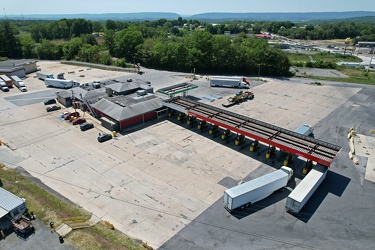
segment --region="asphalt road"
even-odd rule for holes
[[[321,138],[328,142],[340,145],[343,147],[338,156],[332,164],[325,180],[309,201],[299,216],[293,216],[285,212],[285,199],[292,189],[292,186],[282,193],[276,193],[249,208],[236,212],[231,215],[224,209],[221,198],[188,225],[168,241],[160,248],[165,250],[174,249],[373,249],[375,245],[375,240],[373,236],[375,229],[375,218],[373,214],[373,207],[375,203],[375,184],[364,179],[363,170],[357,168],[347,156],[349,150],[346,135],[351,127],[355,128],[358,133],[368,134],[369,130],[375,128],[375,88],[371,86],[365,87],[316,125],[314,132],[317,139]],[[348,84],[335,83],[336,86],[348,87]]]
[[[9,234],[5,239],[0,240],[0,250],[49,250],[53,249],[58,250],[75,250],[76,248],[70,245],[65,242],[60,244],[59,238],[56,232],[52,231],[38,219],[32,221],[33,225],[35,229],[35,233],[27,236],[25,238],[19,237],[14,233]]]

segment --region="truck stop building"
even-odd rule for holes
[[[4,217],[8,217],[13,218],[19,214],[23,214],[26,210],[25,199],[23,199],[0,187],[0,219]]]
[[[157,119],[161,116],[166,115],[167,109],[163,108],[162,102],[161,98],[151,94],[152,95],[138,96],[116,96],[111,98],[103,99],[92,105],[92,107],[97,115],[99,116],[103,126],[112,131],[118,130],[119,131],[141,124],[148,121]]]

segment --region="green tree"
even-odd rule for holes
[[[22,55],[22,49],[20,40],[18,36],[17,35],[17,30],[13,27],[9,21],[2,21],[0,25],[0,54],[1,56],[5,56],[9,58],[20,58]]]
[[[104,37],[104,43],[105,47],[109,50],[109,54],[113,56],[115,55],[116,51],[115,33],[115,31],[110,29],[107,29],[105,33],[103,37]]]
[[[133,29],[128,28],[117,33],[115,37],[116,47],[116,54],[118,58],[124,57],[128,59],[128,61],[132,61],[133,58],[136,54],[136,47],[141,44],[142,44],[144,39],[143,40],[142,34],[140,31]]]
[[[25,58],[34,58],[36,57],[35,50],[35,43],[31,37],[31,35],[29,34],[22,34],[24,35],[20,36],[22,48],[22,57]]]
[[[63,46],[63,55],[66,60],[70,60],[75,59],[76,55],[77,56],[81,49],[83,45],[82,39],[80,38],[74,38],[69,42],[65,43]]]
[[[93,22],[93,32],[103,32],[104,30],[103,24],[100,22]]]
[[[112,20],[106,20],[105,26],[107,30],[111,30],[116,31],[117,25],[116,27],[116,22]]]
[[[63,54],[63,50],[61,46],[56,45],[50,41],[45,39],[43,39],[39,45],[35,49],[38,59],[55,60],[61,59],[61,58]]]

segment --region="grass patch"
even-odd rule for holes
[[[72,218],[70,217],[89,219],[92,215],[87,211],[80,208],[66,200],[62,199],[47,191],[39,184],[19,173],[16,170],[5,167],[5,165],[0,163],[0,178],[3,188],[13,193],[18,196],[26,199],[26,203],[28,210],[41,220],[49,227],[49,222],[53,221],[56,227],[62,223],[64,218]],[[126,236],[117,230],[112,230],[102,223],[97,223],[94,227],[87,228],[73,231],[64,239],[69,243],[74,245],[79,249],[87,250],[98,249],[144,249],[139,242]]]
[[[358,69],[349,69],[345,68],[345,69],[338,70],[349,77],[345,78],[326,77],[318,76],[310,76],[308,75],[304,76],[312,79],[323,80],[335,81],[340,82],[355,83],[362,84],[375,85],[375,73],[373,72],[365,72],[364,70]]]
[[[288,53],[287,55],[291,63],[292,62],[306,62],[310,61],[309,55],[296,53]]]
[[[328,61],[336,63],[340,61],[355,62],[362,62],[362,59],[359,58],[354,56],[345,55],[337,54],[333,54],[326,52],[321,52],[312,55],[312,58],[317,61]]]

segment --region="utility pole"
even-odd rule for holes
[[[4,14],[7,21],[7,16],[5,10],[5,8],[3,8]]]

